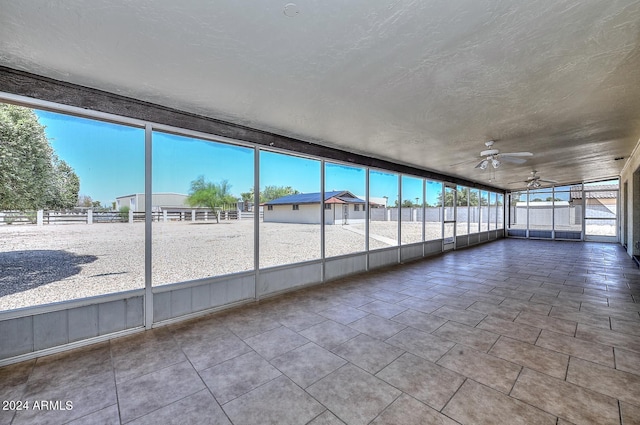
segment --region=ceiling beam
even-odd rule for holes
[[[282,149],[296,153],[324,158],[356,165],[392,171],[397,173],[411,175],[499,193],[506,193],[503,189],[486,185],[461,178],[392,162],[333,148],[243,126],[154,104],[104,91],[86,87],[0,66],[0,91],[7,93],[79,108],[151,122],[257,144],[266,147]]]

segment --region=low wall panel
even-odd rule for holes
[[[401,247],[401,261],[403,262],[418,259],[423,257],[423,245],[421,242],[420,244],[410,245]]]
[[[356,254],[356,255],[345,257],[327,259],[325,263],[325,280],[331,280],[357,273],[364,272],[366,269],[366,254]]]
[[[384,267],[389,265],[398,264],[398,248],[393,248],[393,249],[370,251],[369,255],[369,269],[371,270],[377,268]]]
[[[322,265],[319,261],[318,263],[310,263],[293,266],[260,271],[257,288],[259,297],[284,291],[309,284],[321,282]]]

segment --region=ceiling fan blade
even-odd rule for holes
[[[513,157],[505,157],[501,155],[500,156],[500,160],[509,163],[518,164],[522,164],[526,162],[526,159],[517,158]]]
[[[477,160],[475,159],[471,159],[473,160],[468,160],[452,164],[449,165],[449,167],[453,167],[465,164],[471,163]]]
[[[482,164],[487,160],[485,159],[481,160],[474,168],[481,168]]]
[[[543,179],[539,179],[540,182],[553,183],[558,183],[558,181],[552,180]]]
[[[521,157],[532,157],[533,155],[533,153],[529,152],[514,152],[512,153],[503,153],[499,155],[502,156]]]

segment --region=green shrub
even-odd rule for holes
[[[122,222],[127,222],[129,221],[129,217],[130,207],[128,206],[122,206],[119,210],[120,218]]]
[[[17,215],[16,213],[8,212],[6,213],[5,214],[3,220],[7,225],[10,225],[14,223],[17,219]]]
[[[29,223],[34,224],[38,223],[37,222],[37,212],[35,211],[27,211],[25,214],[26,217]]]

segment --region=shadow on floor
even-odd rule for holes
[[[0,297],[27,290],[64,279],[77,274],[81,271],[81,265],[95,261],[98,257],[91,255],[79,255],[61,250],[29,250],[23,251],[0,252]]]

